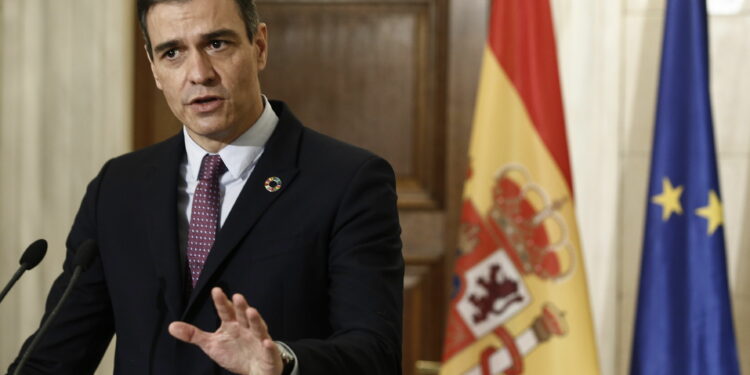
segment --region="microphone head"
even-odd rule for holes
[[[73,259],[73,266],[76,267],[80,266],[84,271],[90,266],[98,251],[98,247],[96,241],[92,239],[86,239],[77,249]]]
[[[27,247],[22,256],[19,262],[24,269],[29,270],[33,268],[39,264],[46,254],[47,249],[48,245],[46,240],[40,239],[34,242]]]

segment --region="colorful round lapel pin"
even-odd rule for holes
[[[266,179],[264,184],[265,188],[268,192],[275,192],[281,189],[282,185],[282,182],[280,178],[273,176],[275,177],[270,177]]]

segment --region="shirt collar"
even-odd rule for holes
[[[263,152],[265,144],[273,132],[279,120],[272,108],[267,98],[263,95],[264,109],[259,118],[253,125],[230,144],[221,149],[218,153],[233,178],[241,178],[242,174],[248,170],[250,166],[254,164]],[[202,160],[205,154],[209,153],[199,146],[189,135],[185,126],[183,124],[183,131],[187,160],[187,180],[197,180]]]

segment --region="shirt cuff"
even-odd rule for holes
[[[275,343],[284,349],[294,357],[295,363],[294,361],[294,366],[292,370],[291,375],[299,375],[299,361],[296,355],[292,349],[287,345],[284,343],[279,341],[275,341]]]

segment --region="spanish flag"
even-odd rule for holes
[[[488,36],[484,55],[469,152],[469,169],[464,189],[459,243],[441,371],[442,375],[539,374],[598,374],[599,370],[582,255],[574,211],[574,199],[558,73],[553,23],[548,0],[492,0]]]

